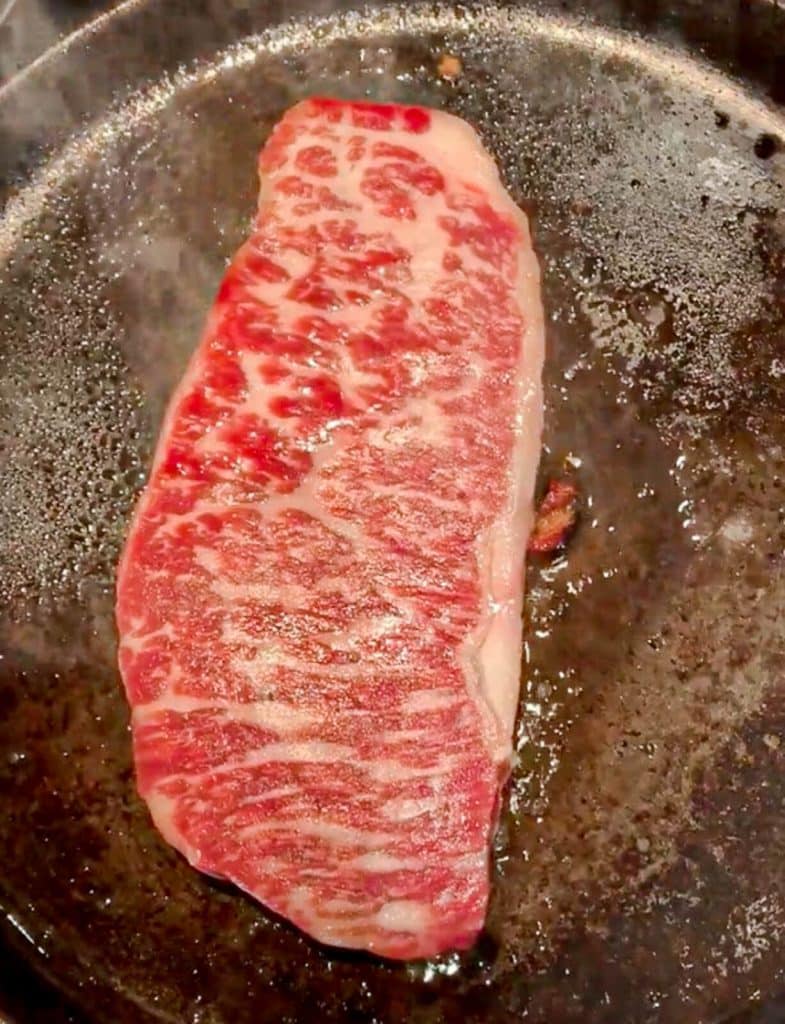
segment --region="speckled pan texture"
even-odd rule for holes
[[[677,1024],[785,1019],[774,998],[785,984],[785,600],[783,507],[785,467],[785,125],[778,101],[785,91],[785,11],[767,2],[554,4],[384,6],[365,11],[242,0],[127,3],[0,91],[0,559],[0,885],[9,1005],[20,1022],[235,1024],[296,1021]],[[582,494],[581,522],[566,556],[532,565],[517,760],[496,845],[494,892],[486,933],[474,951],[435,962],[396,966],[320,948],[237,892],[196,874],[155,832],[133,786],[127,713],[115,668],[113,569],[166,401],[194,344],[226,260],[242,239],[255,204],[255,153],[283,109],[312,92],[426,103],[461,114],[476,126],[502,167],[507,185],[533,219],[548,312],[547,425],[543,480],[570,460]],[[35,1000],[22,960],[51,983]],[[460,58],[457,78],[438,73],[444,54]]]

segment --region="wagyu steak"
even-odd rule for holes
[[[138,786],[162,835],[198,869],[233,882],[322,943],[364,949],[385,957],[416,958],[470,945],[482,928],[489,889],[489,846],[509,765],[519,685],[523,572],[541,433],[543,333],[538,271],[525,218],[505,192],[494,164],[467,123],[426,109],[313,99],[286,113],[260,154],[261,196],[252,232],[226,273],[199,346],[170,404],[147,487],[140,500],[119,569],[117,610],[122,674],[130,703]]]

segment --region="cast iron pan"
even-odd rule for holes
[[[150,0],[121,4],[0,89],[0,586],[0,885],[9,1007],[19,1021],[215,1024],[282,1022],[696,1022],[785,1020],[775,994],[785,985],[785,600],[783,503],[785,466],[785,119],[785,11],[774,0],[598,0],[589,3],[379,5],[362,11],[324,0]],[[496,848],[493,898],[486,931],[474,951],[429,963],[394,965],[318,947],[236,891],[197,874],[156,835],[134,790],[125,706],[117,678],[112,610],[114,564],[168,394],[194,345],[225,261],[242,238],[255,202],[255,153],[284,108],[311,93],[420,102],[450,109],[474,123],[501,164],[510,190],[533,217],[549,315],[545,478],[571,462],[582,492],[582,522],[566,555],[530,569],[518,755]],[[464,70],[453,82],[438,75],[441,55],[458,56]]]

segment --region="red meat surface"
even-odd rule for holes
[[[470,945],[483,925],[489,889],[489,847],[509,766],[520,671],[523,570],[540,442],[542,326],[538,271],[525,218],[502,188],[495,166],[469,125],[447,114],[417,108],[308,99],[283,116],[260,155],[261,193],[253,228],[224,277],[202,338],[166,415],[149,481],[135,514],[119,570],[117,610],[122,675],[130,704],[138,786],[162,835],[198,869],[233,882],[321,942],[398,958],[422,957]]]

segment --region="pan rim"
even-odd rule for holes
[[[80,28],[49,48],[39,57],[0,88],[0,104],[15,94],[11,87],[22,89],[30,78],[46,70],[53,61],[66,57],[83,42],[103,31],[104,27],[118,15],[124,18],[132,16],[135,11],[150,4],[154,0],[125,0],[109,11],[98,15]],[[729,76],[697,55],[693,59],[685,62],[694,74],[699,59],[700,67],[727,82]],[[749,101],[754,104],[755,116],[759,124],[765,100],[761,97],[756,96]],[[188,83],[188,76],[198,73],[199,60],[194,60],[187,65],[182,83]],[[120,99],[120,108],[124,111],[133,100],[136,90],[132,88],[131,94]],[[274,24],[271,28],[279,31],[292,22],[303,20],[298,16]],[[83,137],[80,131],[66,137],[66,147]],[[240,45],[242,41],[217,49],[220,54]],[[740,89],[732,89],[734,103],[738,105],[740,98]],[[41,165],[36,172],[49,166],[50,157],[45,156]],[[94,130],[94,122],[90,122],[84,130],[87,137]],[[647,45],[654,49],[662,49],[662,44],[652,42]],[[781,132],[782,122],[781,115],[776,121],[776,130]],[[32,179],[22,189],[24,194],[33,184]],[[246,37],[245,43],[258,39],[258,35]],[[335,19],[336,15],[329,16],[325,18]],[[5,220],[6,210],[0,220]],[[749,83],[742,83],[747,90]],[[362,11],[371,11],[367,6]],[[152,81],[153,88],[157,81]]]

